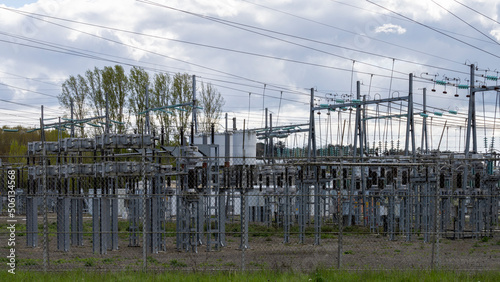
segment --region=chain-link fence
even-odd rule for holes
[[[1,258],[8,264],[14,262],[16,270],[41,270],[54,271],[76,269],[111,270],[249,270],[264,269],[309,271],[318,268],[351,269],[465,269],[482,270],[497,269],[500,264],[499,193],[499,173],[496,159],[481,158],[469,159],[447,156],[410,158],[398,156],[366,160],[343,157],[308,161],[301,159],[258,160],[254,158],[218,158],[215,144],[205,148],[189,147],[168,148],[158,153],[139,148],[133,151],[124,149],[64,152],[57,150],[31,150],[24,165],[2,165],[0,175],[2,202],[0,225]]]

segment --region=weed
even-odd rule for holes
[[[51,263],[56,264],[70,263],[70,260],[62,259],[56,259],[58,260],[51,261]]]
[[[148,256],[146,260],[147,260],[148,263],[157,265],[161,263],[155,258],[150,256]]]
[[[96,261],[92,258],[89,258],[85,260],[85,262],[84,266],[89,267],[90,267],[94,266]]]
[[[37,259],[21,259],[17,262],[21,265],[29,266],[32,265],[39,265],[39,260]]]
[[[171,260],[170,259],[169,265],[173,267],[187,267],[187,264],[181,261],[179,261],[175,259]]]

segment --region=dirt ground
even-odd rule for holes
[[[340,265],[341,269],[432,269],[432,261],[438,268],[468,270],[500,270],[500,231],[496,230],[493,237],[485,237],[481,239],[442,239],[435,245],[434,260],[432,254],[433,243],[424,243],[423,236],[414,235],[411,241],[406,241],[405,237],[399,236],[393,241],[379,234],[365,234],[344,232],[340,250],[338,233],[324,233],[320,245],[314,245],[314,236],[307,236],[304,244],[298,244],[298,234],[291,234],[291,242],[284,245],[282,236],[273,235],[266,237],[249,235],[249,248],[244,251],[240,249],[240,236],[226,235],[226,245],[219,251],[206,252],[206,245],[198,246],[198,253],[178,251],[175,244],[175,235],[166,238],[166,251],[147,255],[147,270],[176,270],[195,271],[257,269],[309,271],[319,268],[337,268],[339,264],[339,253],[341,258]],[[49,234],[49,270],[57,271],[75,269],[100,270],[141,270],[143,266],[143,247],[128,247],[128,235],[125,231],[119,235],[119,250],[110,250],[104,255],[92,253],[91,234],[84,234],[84,246],[72,246],[68,252],[57,251],[56,234]],[[41,270],[43,266],[43,251],[42,246],[43,238],[40,234],[38,247],[32,248],[26,247],[26,236],[20,232],[16,237],[16,249],[17,271],[28,270]],[[5,267],[10,249],[7,245],[6,217],[0,217],[0,249],[2,262]],[[21,224],[17,224],[18,230],[22,230]]]

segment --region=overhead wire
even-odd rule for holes
[[[325,54],[346,60],[352,61],[353,59],[306,45],[297,43],[287,40],[259,32],[254,30],[263,31],[276,34],[283,35],[298,39],[307,40],[313,42],[337,47],[362,53],[367,53],[374,56],[378,56],[387,58],[391,58],[388,56],[380,55],[370,52],[358,49],[346,47],[309,39],[302,37],[288,34],[254,26],[218,18],[204,15],[177,8],[171,6],[163,5],[153,1],[145,0],[136,0],[139,2],[165,8],[194,16],[229,26],[249,32],[277,40],[283,42]],[[366,62],[358,59],[358,63],[384,70],[389,71],[389,68],[382,67],[379,65]],[[400,74],[404,75],[407,73],[399,72]],[[408,63],[415,63],[407,60]],[[415,64],[422,65],[419,62]],[[449,69],[450,71],[454,70]]]
[[[364,11],[371,13],[378,14],[383,16],[388,17],[401,21],[407,22],[411,22],[411,21],[401,17],[393,16],[376,11],[363,8],[352,4],[339,1],[335,0],[329,0],[332,2],[347,6]],[[478,38],[455,32],[451,30],[439,29],[441,28],[435,28],[438,30],[451,34],[475,40],[487,43],[493,44],[495,44],[490,41],[485,40],[481,38]],[[429,54],[422,51],[420,51],[421,52],[430,56],[434,56],[434,55]],[[409,49],[415,52],[420,52],[417,50],[413,49]],[[435,54],[435,58],[440,58],[441,60],[441,56],[436,56]],[[455,63],[461,64],[461,62],[457,62]],[[392,44],[389,41],[388,44]]]
[[[288,61],[298,63],[309,64],[305,62],[261,54],[253,53],[253,52],[237,50],[229,48],[192,42],[155,35],[126,30],[119,28],[109,27],[101,25],[89,23],[40,14],[21,11],[4,7],[0,7],[0,8],[25,15],[34,15],[64,21],[106,29],[128,33],[143,36],[186,44],[194,45],[202,47],[217,49],[230,52],[234,52],[249,55]],[[287,36],[320,44],[339,48],[385,58],[391,58],[388,56],[378,54],[360,49],[353,48],[320,41],[294,35],[284,33],[256,27],[251,27],[253,28],[262,30],[269,32]],[[403,59],[397,59],[403,62],[446,70],[451,71],[455,71],[451,69],[442,68],[438,66],[434,66]],[[314,50],[318,50],[322,52],[327,52],[304,45],[299,46]],[[36,19],[50,23],[52,22],[39,18],[33,17]],[[230,21],[228,22],[240,25],[243,25],[243,24]],[[226,21],[228,20],[216,19],[219,21]],[[371,64],[374,68],[379,66]],[[336,54],[327,53],[334,56]],[[349,58],[341,57],[350,60]],[[188,12],[189,13],[195,14],[196,13]],[[249,25],[244,25],[250,27]]]
[[[60,27],[69,29],[75,31],[79,32],[111,42],[123,45],[129,47],[139,49],[139,50],[157,55],[171,59],[177,60],[188,64],[193,65],[207,69],[213,71],[224,74],[228,76],[238,78],[257,83],[263,83],[261,82],[244,77],[238,76],[234,74],[215,70],[216,69],[206,67],[193,63],[178,59],[142,48],[107,38],[76,29],[72,28],[49,21],[30,15],[31,13],[20,12],[16,10],[12,11],[18,13],[19,13],[35,19],[50,23]],[[276,59],[283,60],[295,63],[305,64],[313,66],[317,66],[335,69],[339,70],[348,71],[348,70],[331,66],[298,61],[299,60],[292,60],[284,58],[281,58],[247,52],[245,53],[267,58],[271,58]],[[224,48],[227,51],[241,52],[240,51]],[[92,58],[97,59],[105,60],[105,59],[97,57]],[[88,56],[90,55],[84,54],[81,56]],[[126,65],[134,66],[134,64],[128,64]],[[203,44],[196,44],[201,46]],[[7,8],[0,7],[1,8],[5,9]],[[12,9],[6,9],[10,11]],[[57,18],[63,20],[65,19]],[[123,29],[119,31],[124,31]],[[268,82],[264,84],[269,84]]]
[[[364,0],[380,8],[388,11],[392,13],[396,14],[409,20],[417,24],[427,28],[447,37],[459,42],[479,51],[480,51],[497,58],[500,58],[500,56],[469,43],[457,38],[443,32],[433,27],[428,25],[412,19],[402,14],[388,8],[369,0]]]
[[[500,45],[497,41],[486,34],[471,24],[467,22],[463,19],[457,15],[435,1],[433,0],[431,0],[433,3],[453,16],[473,29],[478,32],[482,35],[487,38],[494,43],[498,45]]]
[[[463,3],[456,0],[453,1],[455,2],[470,10],[471,10],[484,17],[498,24],[500,24],[500,22],[496,20],[495,19],[488,16],[483,13],[479,12],[478,10],[474,9],[467,5]]]
[[[243,79],[255,82],[258,82],[245,77],[236,75],[232,73],[222,71],[209,67],[204,66],[200,64],[194,63],[156,52],[139,47],[116,40],[94,34],[73,28],[63,25],[59,24],[39,18],[33,16],[16,10],[14,12],[21,14],[25,14],[25,16],[49,23],[63,28],[75,31],[110,42],[132,48],[152,54],[165,58],[176,61],[186,64],[194,66],[207,70]],[[0,7],[0,8],[5,9],[4,7]]]
[[[335,68],[337,69],[345,71],[349,71],[347,69]],[[303,62],[298,62],[301,63],[305,63]],[[48,21],[51,23],[53,22]],[[314,65],[317,66],[317,64]],[[42,20],[44,19],[39,19]],[[125,30],[120,30],[123,31]],[[64,20],[63,18],[62,20]],[[103,28],[105,28],[104,26]],[[74,28],[73,30],[75,30]],[[78,31],[77,29],[76,31]],[[91,33],[90,35],[92,35]],[[400,79],[402,79],[401,77]],[[35,16],[35,18],[36,18],[36,17]],[[60,18],[59,17],[59,19],[60,19]],[[46,20],[45,19],[45,21],[46,21]],[[57,24],[56,23],[56,25],[57,25]],[[85,33],[85,32],[84,31],[84,33]],[[133,33],[134,33],[134,32],[133,31]],[[87,32],[87,34],[88,34],[88,33]]]
[[[306,21],[310,22],[330,28],[354,35],[358,36],[393,46],[414,52],[419,54],[423,54],[435,58],[440,59],[454,63],[459,64],[463,63],[449,59],[444,58],[438,55],[434,55],[423,51],[407,47],[400,45],[371,36],[361,33],[354,32],[343,28],[341,28],[328,24],[322,22],[307,18],[291,13],[260,4],[259,4],[245,0],[242,1],[280,13]],[[353,50],[358,52],[390,58],[390,57],[369,52],[353,48]],[[355,7],[354,5],[349,5],[349,4],[331,0],[331,1],[336,2],[350,6]],[[399,57],[398,60],[410,63],[412,63],[411,61],[407,61]],[[430,67],[430,65],[420,64],[421,65]],[[343,46],[342,48],[350,49],[347,47]],[[431,67],[436,67],[435,65]]]

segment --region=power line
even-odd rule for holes
[[[402,21],[407,22],[412,22],[404,18],[392,16],[379,12],[367,9],[347,3],[342,2],[335,0],[331,0],[329,1],[333,2],[351,7],[371,13],[379,14],[385,16]],[[447,33],[456,35],[483,42],[492,44],[492,42],[491,41],[487,41],[483,39],[470,36],[463,34],[458,33],[450,30],[441,29],[439,28],[435,28],[437,29]],[[411,50],[417,52],[421,52],[428,55],[433,57],[443,59],[439,56],[438,56],[427,53],[417,50],[409,48],[408,50]],[[457,64],[461,64],[460,62],[456,62]],[[388,44],[392,44],[393,43],[387,42]]]
[[[128,44],[96,35],[76,29],[65,26],[33,16],[31,15],[36,15],[82,24],[124,32],[161,39],[167,40],[209,48],[255,56],[265,58],[279,60],[294,63],[343,71],[351,71],[343,68],[308,62],[255,53],[247,51],[243,51],[222,47],[208,45],[163,37],[151,35],[119,29],[69,20],[60,18],[19,11],[0,7],[1,8],[30,17],[35,19],[53,24],[60,27],[65,28],[115,43],[130,47],[153,54],[182,62],[225,74],[237,77],[237,75],[224,72],[185,61],[151,51]],[[235,26],[232,24],[243,25],[241,24],[214,18],[208,19],[235,27],[241,29],[291,44],[333,56],[348,60],[352,60],[352,59],[335,54],[322,50],[268,35]],[[263,30],[300,39],[346,49],[358,52],[386,58],[391,58],[389,57],[356,49],[313,40],[287,34],[276,32],[270,30],[262,29]],[[377,65],[359,61],[361,63],[377,68],[389,71],[389,69]],[[205,17],[195,13],[179,10],[180,11],[197,16]],[[410,63],[419,65],[423,65],[421,64],[405,60],[401,60]],[[238,77],[248,80],[258,82],[244,77]],[[402,75],[406,75],[406,73],[398,72]],[[439,68],[441,67],[430,66],[429,67]],[[167,8],[176,9],[171,7],[165,6]],[[445,70],[452,71],[450,68]],[[229,22],[231,24],[223,23],[225,22]],[[260,28],[252,27],[258,29]]]
[[[255,5],[261,7],[280,13],[306,21],[314,23],[347,33],[358,36],[362,37],[396,47],[411,51],[416,53],[421,54],[451,62],[457,64],[461,64],[463,63],[448,59],[444,58],[441,56],[434,55],[423,51],[407,47],[366,35],[366,34],[357,33],[346,29],[341,28],[328,24],[307,18],[287,12],[283,11],[260,4],[253,3],[245,0],[244,1]],[[360,9],[363,9],[352,5],[336,1],[330,0],[335,2]],[[426,65],[409,61],[407,62],[412,63],[426,66]],[[353,49],[358,52],[362,52],[364,51],[357,49]],[[406,61],[402,59],[398,58],[396,59],[400,61]],[[436,66],[430,66],[432,67],[440,69],[440,67]],[[385,56],[386,58],[393,59],[393,57]]]
[[[34,106],[27,104],[15,102],[3,99],[0,99],[1,103],[2,102],[18,105],[22,106],[36,109],[40,109],[40,107]],[[44,110],[54,112],[59,112],[57,111],[48,109],[44,109]]]
[[[14,76],[21,79],[26,79],[35,81],[41,83],[56,86],[60,86],[60,85],[53,83],[40,80],[41,79],[31,78],[27,77],[16,74],[10,73],[11,72],[0,71],[0,73],[3,73],[9,75]]]
[[[43,93],[36,91],[31,90],[24,88],[19,87],[4,83],[0,82],[0,85],[3,85],[7,87],[13,88],[19,90],[20,90],[45,96],[54,98],[58,98],[57,96],[44,93]]]
[[[310,39],[267,29],[245,24],[204,15],[157,3],[152,1],[138,0],[139,2],[165,8],[187,14],[222,24],[266,37],[311,50],[332,56],[350,61],[354,59],[339,55],[316,48],[301,44],[266,34],[248,29],[249,28],[261,31],[277,34],[321,44],[344,49],[381,57],[393,60],[393,57],[376,54],[375,53],[333,44]],[[390,72],[391,68],[386,68],[379,65],[366,62],[359,60],[355,60],[359,63],[380,69]],[[438,67],[417,63],[407,60],[402,59],[400,60],[408,63],[438,68]],[[402,75],[406,75],[406,73],[395,71]],[[449,71],[456,71],[449,69],[445,69]]]
[[[185,43],[192,44],[200,46],[223,49],[223,50],[235,52],[241,52],[256,56],[261,56],[269,58],[277,59],[282,60],[287,60],[287,59],[277,57],[273,57],[259,54],[236,50],[227,48],[223,48],[212,46],[201,44],[177,40],[177,41]],[[288,60],[289,62],[308,64],[310,65],[323,67],[332,68],[343,71],[351,71],[346,69],[340,68],[336,68],[329,66],[322,65],[316,64],[312,64],[307,62],[303,62],[294,60]],[[119,43],[129,47],[137,48],[137,47],[126,44],[112,40],[110,40],[116,43]],[[48,22],[56,25],[61,26],[52,22],[42,19],[31,16],[29,16],[36,19]],[[94,36],[96,35],[91,34],[75,29],[69,28],[73,30]],[[88,24],[88,25],[101,27],[102,28],[108,28],[100,25]],[[75,21],[68,20],[66,21],[74,22],[82,24],[86,24],[88,23],[84,23]],[[113,29],[125,32],[130,32],[125,30],[121,29]],[[145,35],[145,34],[140,33],[136,32],[131,32],[132,33],[136,34]],[[24,15],[28,14],[23,12],[13,11],[16,12],[20,13]],[[154,37],[158,38],[169,39],[163,37],[153,36]],[[64,19],[54,17],[50,17],[58,19],[62,20],[66,20]],[[102,39],[109,40],[109,39],[101,37],[97,36]],[[366,73],[360,72],[359,73],[365,74],[369,74],[373,75],[370,73]],[[148,52],[150,51],[142,49],[138,49]],[[436,66],[425,65],[430,67],[434,67]],[[152,52],[149,53],[157,54],[158,53]],[[447,69],[446,70],[453,71],[455,70]],[[370,54],[375,55],[377,54],[370,53]],[[33,13],[27,13],[29,14],[35,14]],[[403,60],[403,61],[407,62],[411,61],[407,61]],[[380,68],[382,67],[376,66],[374,66]],[[271,33],[272,31],[267,30]],[[324,42],[321,42],[317,41],[317,42],[322,43]],[[62,26],[63,27],[67,28],[68,27]],[[410,62],[416,64],[418,63]],[[114,28],[110,28],[108,29],[112,29]],[[89,55],[85,55],[83,56],[87,56]],[[324,43],[327,44],[329,43]],[[355,50],[358,51],[360,50]],[[384,55],[379,55],[382,56]],[[435,67],[438,68],[440,67]]]
[[[81,53],[85,55],[83,56],[89,56],[89,58],[100,58],[96,56],[95,57],[93,56],[87,55],[89,54]],[[343,70],[351,72],[350,71],[352,70],[345,69]],[[243,79],[248,80],[248,79],[241,77],[238,78]],[[70,55],[75,55],[77,54],[70,53]],[[363,73],[366,74],[372,74],[370,73]],[[244,91],[247,93],[248,93],[248,91]],[[132,46],[133,45],[129,45],[127,46]],[[257,81],[252,81],[255,82],[257,83]],[[198,43],[194,43],[192,44],[196,44]],[[136,48],[138,47],[133,47]],[[257,95],[256,92],[255,94]],[[124,45],[126,46],[128,45]],[[141,50],[140,48],[139,50]],[[72,50],[71,52],[73,52]],[[361,71],[360,73],[362,73]],[[154,55],[154,52],[153,53]]]
[[[493,39],[486,34],[475,27],[461,18],[444,7],[438,3],[433,0],[431,0],[432,2],[447,12],[472,28],[487,38],[491,41],[498,45],[500,45],[497,41]]]
[[[54,44],[44,43],[40,40],[27,39],[22,37],[18,37],[23,39],[36,42],[39,44],[48,45],[54,48],[58,48],[67,51],[62,53],[79,56],[108,61],[117,63],[121,63],[114,60],[106,59],[98,57],[81,52],[75,52],[67,47],[62,48]],[[143,51],[158,55],[168,57],[166,58],[171,58],[171,57],[160,54],[153,52],[127,44],[114,40],[84,32],[77,29],[71,28],[64,26],[28,15],[25,16],[30,17],[50,23],[61,27],[80,32],[102,39],[109,41],[129,47],[135,48]],[[339,68],[328,66],[323,66],[325,67],[331,68],[343,71],[352,71],[347,69]],[[248,81],[257,82],[257,81],[243,77],[236,76],[238,78],[243,79]],[[30,47],[43,49],[45,50],[46,48],[27,45]],[[51,49],[46,49],[55,52],[62,52]],[[226,73],[223,73],[234,77],[235,75]],[[317,66],[322,66],[318,64],[311,64]],[[188,62],[182,61],[186,63],[193,64]],[[127,65],[134,66],[131,64],[125,64]],[[405,78],[398,78],[401,79],[407,79]],[[18,12],[20,13],[24,15],[24,13]],[[362,71],[357,73],[363,73]],[[17,43],[23,45],[25,44]],[[84,52],[89,52],[88,50]],[[102,54],[101,52],[97,54]],[[267,84],[266,82],[262,84]],[[15,11],[13,12],[17,12],[19,11]]]
[[[185,60],[179,59],[163,54],[128,44],[101,36],[93,34],[66,26],[32,16],[28,13],[20,11],[8,9],[1,6],[0,8],[4,9],[20,14],[42,21],[61,27],[67,29],[75,31],[110,42],[139,50],[169,59],[197,67],[215,72],[242,79],[254,82],[258,82],[258,81],[231,73],[219,70],[213,68],[190,62]]]
[[[500,24],[500,22],[490,17],[485,15],[485,14],[478,11],[460,2],[456,0],[453,1],[461,5],[466,8],[471,10],[484,17],[498,24]]]
[[[417,24],[425,27],[438,33],[457,41],[475,49],[483,52],[497,58],[500,58],[500,56],[483,49],[478,47],[474,45],[459,39],[452,36],[436,29],[430,26],[419,22],[410,18],[390,9],[378,4],[373,2],[369,0],[365,0],[368,2],[378,7],[405,18]]]

